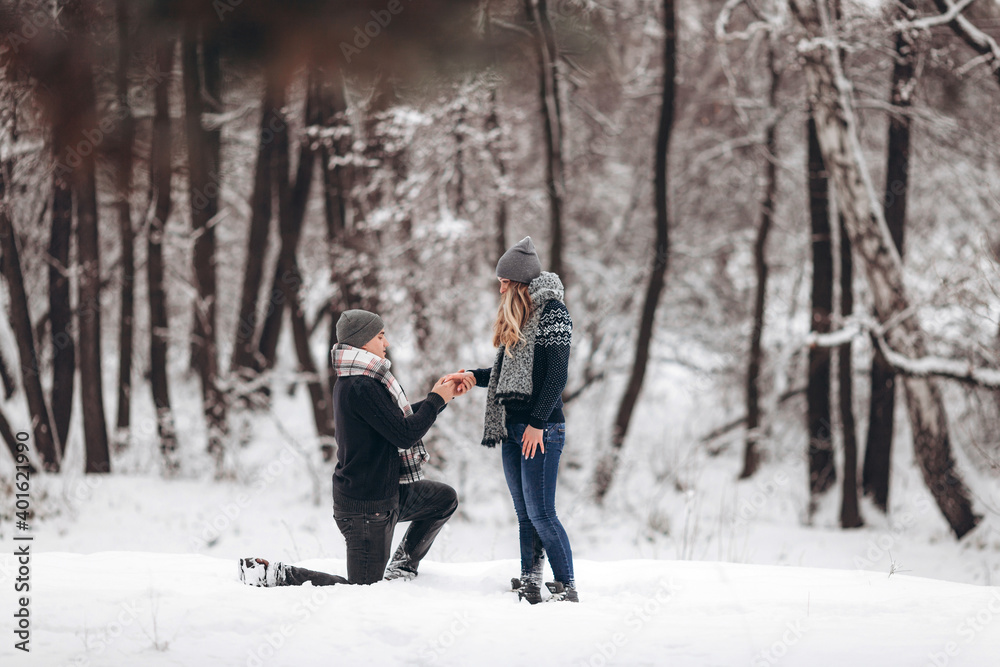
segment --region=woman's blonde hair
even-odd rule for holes
[[[508,355],[512,355],[512,349],[523,341],[522,329],[526,324],[534,306],[530,296],[528,284],[511,281],[506,292],[502,294],[497,316],[494,326],[493,346],[497,347],[504,346]]]

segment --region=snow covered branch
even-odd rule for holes
[[[737,7],[745,2],[745,0],[728,0],[717,18],[715,25],[715,39],[721,43],[743,40],[750,41],[756,33],[763,30],[767,30],[772,28],[767,20],[762,20],[756,21],[747,26],[745,30],[737,32],[729,32],[727,27],[733,13]]]
[[[738,97],[737,92],[737,83],[727,51],[727,46],[730,42],[739,41],[752,41],[758,33],[772,33],[778,29],[776,20],[768,18],[753,22],[744,30],[740,32],[728,32],[728,26],[734,11],[746,0],[727,0],[716,20],[714,28],[722,70],[726,78],[731,96],[734,100]],[[745,126],[749,123],[749,118],[745,110],[737,105],[733,105],[737,115]],[[756,16],[760,16],[748,2],[747,6]]]
[[[869,328],[858,320],[852,319],[846,323],[846,326],[839,330],[826,333],[811,332],[806,336],[805,343],[808,347],[815,347],[826,348],[839,347],[848,343],[861,336]]]
[[[926,30],[936,26],[945,25],[957,19],[962,12],[976,0],[963,0],[957,4],[952,4],[950,0],[944,0],[948,6],[946,13],[935,16],[908,21],[897,21],[895,26],[898,31],[911,29],[920,30]]]
[[[969,361],[954,360],[937,357],[925,357],[918,359],[910,359],[890,349],[882,337],[875,337],[885,357],[896,370],[906,375],[917,377],[926,377],[935,376],[948,378],[988,388],[1000,388],[1000,369],[986,368],[977,368]]]
[[[870,334],[891,366],[899,373],[913,377],[943,377],[987,388],[1000,388],[1000,369],[975,367],[970,361],[958,360],[929,356],[913,359],[893,350],[886,341],[884,335],[885,327],[868,320],[859,318],[852,318],[839,330],[822,334],[811,332],[805,339],[805,344],[811,347],[840,347],[865,334]]]
[[[955,33],[988,62],[995,75],[1000,79],[1000,45],[994,38],[980,30],[968,19],[957,10],[960,5],[968,5],[968,1],[955,5],[952,0],[934,0],[935,6],[943,13],[941,18],[954,14],[951,21],[947,21]]]
[[[255,105],[251,103],[246,103],[236,109],[221,113],[209,112],[204,112],[201,114],[202,124],[206,130],[216,130],[233,121],[249,114],[255,109]]]

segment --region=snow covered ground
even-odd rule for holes
[[[18,655],[8,638],[0,648],[1,664],[66,665],[515,665],[519,664],[724,666],[741,665],[995,665],[1000,651],[1000,589],[882,573],[720,563],[640,560],[610,562],[578,561],[583,602],[528,605],[503,589],[509,575],[518,569],[515,560],[463,563],[426,562],[418,579],[357,587],[254,589],[238,582],[234,560],[197,555],[105,552],[93,554],[42,553],[34,558],[32,654]],[[322,559],[299,563],[312,568],[343,572],[344,560]],[[10,596],[4,596],[3,617],[11,619]],[[0,560],[5,571],[14,565],[11,555]]]
[[[593,450],[607,416],[580,405],[569,421],[557,506],[572,541],[582,602],[530,606],[505,589],[519,570],[516,526],[496,452],[474,445],[482,414],[478,403],[449,407],[435,428],[445,471],[430,473],[458,488],[461,504],[412,582],[383,582],[370,587],[250,589],[237,580],[237,558],[254,555],[345,575],[344,543],[331,517],[329,465],[318,461],[304,399],[278,395],[275,417],[254,421],[249,445],[234,453],[231,479],[213,481],[211,460],[200,449],[198,403],[178,407],[185,473],[172,481],[161,477],[147,419],[139,419],[135,444],[115,457],[114,476],[81,476],[80,447],[69,449],[64,473],[32,480],[31,654],[14,650],[13,531],[9,502],[1,506],[0,665],[246,665],[554,665],[763,665],[994,666],[1000,663],[1000,530],[995,511],[1000,502],[997,480],[959,459],[985,522],[960,542],[951,535],[912,462],[904,420],[895,454],[889,516],[864,505],[865,528],[845,532],[836,526],[839,493],[829,494],[811,524],[803,520],[805,467],[796,434],[777,428],[768,444],[768,460],[753,479],[738,482],[739,445],[706,450],[696,435],[710,427],[709,394],[671,394],[679,384],[668,379],[647,390],[614,487],[602,508],[588,499]]]

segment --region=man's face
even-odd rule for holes
[[[385,336],[384,330],[377,335],[361,348],[383,359],[386,357],[386,351],[389,347],[389,342]]]

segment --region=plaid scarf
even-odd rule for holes
[[[364,375],[380,381],[388,390],[406,417],[412,415],[413,411],[401,386],[390,371],[391,362],[362,349],[343,344],[336,344],[331,352],[337,377]],[[418,441],[411,449],[398,448],[400,462],[400,484],[408,484],[424,478],[420,465],[430,459],[422,441]]]

